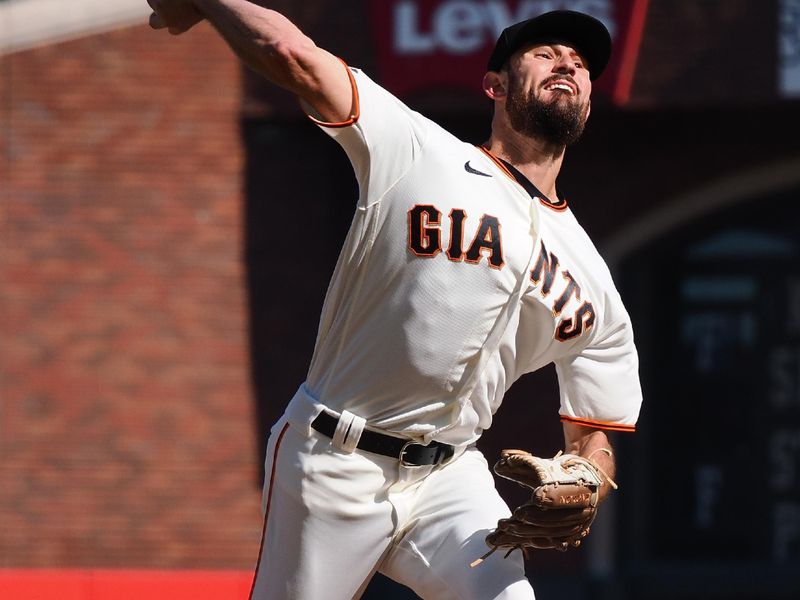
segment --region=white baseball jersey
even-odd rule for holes
[[[358,598],[375,570],[411,588],[421,597],[442,600],[534,600],[534,591],[525,577],[521,553],[495,553],[474,570],[469,564],[486,552],[485,533],[511,514],[494,487],[488,463],[472,442],[487,428],[507,389],[522,375],[555,361],[561,387],[561,414],[564,419],[614,429],[633,429],[641,401],[636,355],[629,320],[604,263],[564,202],[550,203],[527,180],[482,149],[464,143],[410,109],[355,68],[351,73],[356,109],[347,123],[319,125],[341,144],[352,162],[360,187],[357,210],[327,293],[309,376],[272,430],[265,459],[264,534],[251,599]],[[460,446],[450,461],[438,465],[410,466],[398,459],[355,449],[365,424],[426,442],[432,439]],[[318,433],[311,424],[324,406],[340,414],[333,437]]]
[[[603,260],[564,202],[552,203],[539,194],[534,200],[502,163],[481,148],[462,142],[430,120],[413,111],[357,69],[350,69],[357,109],[348,123],[319,125],[343,147],[353,166],[361,190],[356,212],[326,296],[312,363],[301,393],[335,411],[347,410],[366,419],[370,425],[427,442],[432,439],[459,445],[473,442],[489,425],[507,390],[519,377],[554,361],[559,378],[562,419],[613,429],[633,430],[641,402],[637,357],[628,316]]]

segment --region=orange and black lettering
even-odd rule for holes
[[[465,260],[471,263],[477,264],[480,260],[483,251],[488,250],[488,260],[489,264],[492,268],[499,269],[504,266],[504,261],[500,231],[500,225],[498,219],[493,216],[484,214],[482,218],[477,232],[475,238],[466,253]]]
[[[553,315],[559,315],[570,298],[574,294],[577,300],[581,300],[581,289],[568,270],[564,270],[562,273],[563,277],[568,280],[568,285],[564,291],[554,304],[553,309]]]
[[[441,213],[434,205],[417,205],[409,210],[408,240],[409,248],[415,255],[423,257],[434,257],[441,251],[441,233],[439,227],[441,220]]]
[[[541,289],[541,296],[546,297],[550,292],[553,284],[559,261],[557,256],[547,251],[543,242],[541,242],[541,249],[535,265],[530,274],[530,278],[534,284],[538,285],[542,279],[543,271],[544,273],[544,282]]]
[[[447,251],[447,255],[450,260],[457,261],[462,261],[464,256],[463,247],[463,235],[464,231],[463,224],[466,218],[466,212],[462,209],[454,209],[450,211],[451,227],[450,243]]]
[[[585,331],[589,331],[594,324],[596,316],[592,304],[587,301],[580,306],[573,317],[564,319],[558,327],[554,338],[561,341],[567,341],[582,334]]]

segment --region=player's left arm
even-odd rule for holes
[[[564,422],[563,424],[565,443],[565,453],[572,454],[588,459],[598,467],[605,483],[599,488],[599,501],[603,500],[614,486],[613,482],[616,476],[616,468],[612,446],[605,432],[601,430],[587,426]]]

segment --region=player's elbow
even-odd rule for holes
[[[263,54],[265,58],[265,67],[269,72],[269,77],[277,84],[297,94],[301,94],[313,88],[316,84],[315,70],[320,50],[311,39],[304,35],[299,35],[288,39],[283,39],[263,45]]]
[[[269,42],[263,42],[265,49],[269,54],[272,61],[283,64],[287,68],[300,68],[309,64],[311,55],[318,49],[312,40],[303,34],[299,34]]]

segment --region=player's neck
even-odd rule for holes
[[[556,181],[563,161],[565,148],[562,146],[556,147],[535,139],[523,136],[513,131],[500,131],[494,130],[489,140],[484,146],[496,156],[505,160],[512,164],[544,194],[549,198],[556,199]]]

